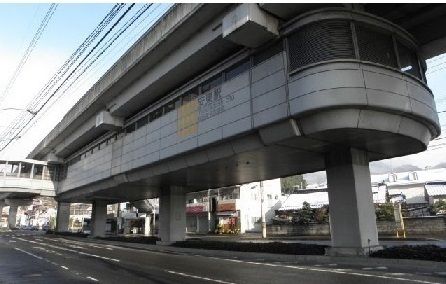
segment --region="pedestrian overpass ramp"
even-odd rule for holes
[[[56,167],[45,162],[28,159],[23,160],[16,160],[10,161],[0,160],[0,200],[11,199],[29,199],[38,196],[55,197],[56,177]]]

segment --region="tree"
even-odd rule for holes
[[[446,212],[446,201],[442,200],[438,200],[440,201],[436,201],[433,205],[430,206],[429,210],[432,215],[434,215],[444,213]]]
[[[282,194],[291,194],[295,192],[296,188],[300,188],[305,189],[307,185],[306,181],[303,177],[303,175],[293,175],[283,178],[281,178],[281,190]]]
[[[375,209],[376,217],[377,221],[394,221],[394,208],[392,203],[387,203],[383,204],[375,205]]]
[[[297,212],[298,222],[298,224],[303,225],[307,225],[314,220],[314,212],[309,203],[305,201],[304,200],[302,208]]]

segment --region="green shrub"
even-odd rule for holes
[[[394,208],[392,203],[387,203],[383,204],[375,205],[375,209],[376,217],[377,221],[394,221]]]
[[[444,200],[439,200],[441,201],[437,201],[432,205],[430,206],[429,210],[432,215],[437,215],[435,214],[446,212],[446,201]]]

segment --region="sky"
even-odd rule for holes
[[[60,3],[38,43],[5,100],[0,104],[0,134],[20,112],[16,110],[3,110],[7,108],[24,109],[60,67],[96,27],[110,10],[114,4],[64,4]],[[81,80],[72,86],[66,95],[57,100],[46,112],[41,112],[38,116],[37,123],[19,139],[10,144],[0,155],[1,159],[20,159],[25,157],[49,132],[62,118],[65,114],[81,97],[154,22],[172,5],[155,3],[144,15],[121,36],[105,55],[103,59],[97,61]],[[37,4],[0,4],[0,25],[4,28],[0,29],[0,95],[2,93],[51,4]],[[121,24],[140,8],[144,3],[137,3]]]
[[[5,108],[16,108],[23,109],[71,54],[91,32],[114,4],[59,4],[56,11],[19,77],[3,103],[0,106],[0,134],[19,113],[15,110],[1,110]],[[157,4],[157,10],[152,13],[150,17],[143,19],[136,25],[118,43],[79,83],[74,85],[68,94],[60,99],[47,111],[43,114],[39,115],[38,120],[29,131],[0,154],[1,159],[18,159],[25,158],[30,151],[41,141],[63,116],[100,77],[148,28],[163,12],[167,10],[170,4]],[[49,7],[49,4],[36,4],[0,4],[0,41],[0,94],[4,89],[26,48]],[[446,161],[446,139],[431,142],[431,145],[439,145],[421,153],[372,163],[371,168],[391,171],[395,167],[406,164],[414,165],[423,168],[429,167]],[[429,86],[433,92],[439,112],[446,111],[446,54],[427,60],[428,68],[427,77]],[[446,125],[446,112],[439,114],[444,134]],[[133,10],[137,10],[143,3],[135,5]],[[441,138],[446,137],[443,133]]]

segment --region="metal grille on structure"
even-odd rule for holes
[[[392,36],[383,32],[377,30],[365,25],[357,23],[356,26],[356,30],[358,45],[359,50],[360,60],[364,61],[368,61],[385,65],[397,68],[397,62],[393,42]]]
[[[415,76],[419,78],[420,78],[420,69],[418,64],[418,60],[415,52],[412,51],[404,45],[402,43],[398,42],[397,44],[397,48],[398,52],[401,71]]]
[[[291,35],[288,39],[290,59],[290,69],[293,70],[314,63],[336,59],[351,59],[355,58],[352,36],[349,22],[344,20],[327,20],[324,21],[308,24],[295,33]]]

